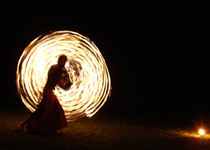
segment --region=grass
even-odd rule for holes
[[[210,148],[210,138],[201,138],[190,136],[185,136],[188,134],[181,134],[189,132],[185,128],[167,125],[166,123],[155,123],[148,120],[143,119],[139,118],[126,118],[111,115],[97,114],[92,118],[88,119],[86,118],[78,120],[79,121],[70,122],[68,128],[62,130],[62,134],[58,135],[36,134],[28,134],[20,131],[17,127],[25,117],[30,114],[29,112],[24,109],[5,109],[0,111],[0,149],[3,150],[48,150],[46,149],[55,150],[120,150],[178,150],[195,150],[199,149],[206,150]]]

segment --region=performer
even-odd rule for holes
[[[21,124],[20,127],[23,131],[30,132],[53,132],[58,133],[60,129],[64,128],[68,126],[63,109],[53,91],[54,90],[56,85],[60,86],[60,87],[65,89],[69,89],[72,84],[69,79],[68,73],[67,72],[64,66],[67,60],[67,58],[65,55],[61,55],[58,59],[58,63],[57,64],[52,66],[49,71],[48,74],[48,79],[43,91],[43,98],[38,107],[36,111],[30,115],[30,117]]]

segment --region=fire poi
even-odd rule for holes
[[[48,71],[52,65],[56,63],[58,57],[63,54],[67,55],[68,60],[65,66],[69,75],[70,80],[73,83],[70,89],[63,89],[56,85],[55,91],[54,91],[57,97],[65,112],[66,117],[68,121],[71,121],[85,116],[90,117],[92,116],[103,106],[111,92],[111,81],[108,69],[105,61],[101,53],[94,43],[88,38],[78,33],[70,31],[56,31],[45,34],[40,36],[31,42],[24,50],[19,60],[17,68],[16,77],[16,82],[19,93],[23,102],[28,109],[32,112],[36,110],[38,105],[42,99],[42,92],[47,80],[47,75]]]

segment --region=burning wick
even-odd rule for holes
[[[205,134],[205,130],[201,129],[200,128],[198,132],[200,136],[204,136]]]

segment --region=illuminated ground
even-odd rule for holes
[[[136,117],[132,118],[122,119],[122,117],[118,117],[115,115],[110,115],[98,114],[90,119],[83,119],[70,123],[69,124],[69,128],[63,130],[63,133],[60,135],[47,135],[27,134],[17,129],[17,125],[30,113],[23,109],[8,109],[6,110],[0,110],[0,149],[5,150],[27,149],[34,150],[42,150],[47,149],[56,150],[60,149],[63,150],[72,150],[87,149],[93,150],[97,149],[104,150],[163,150],[183,150],[189,150],[196,149],[209,150],[210,145],[210,141],[209,137],[200,138],[193,136],[191,129],[186,130],[186,127],[176,126],[171,127],[165,123],[156,123],[150,120],[141,119]]]

